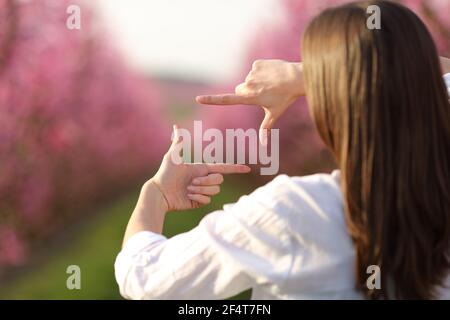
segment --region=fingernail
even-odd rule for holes
[[[194,187],[193,186],[189,186],[188,185],[187,190],[192,191],[194,191]]]
[[[193,184],[199,184],[200,183],[199,179],[195,179],[191,182],[193,182]]]
[[[193,194],[187,194],[187,196],[190,200],[191,199],[193,198]]]

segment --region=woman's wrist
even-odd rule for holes
[[[293,62],[292,64],[291,62],[292,70],[292,78],[293,76],[292,90],[295,97],[299,97],[305,95],[305,93],[303,81],[303,66],[302,62]]]
[[[158,186],[153,180],[148,180],[143,186],[141,190],[137,204],[131,216],[125,233],[124,244],[126,243],[128,239],[137,233],[143,231],[148,231],[156,233],[162,233],[165,216],[168,210],[168,206],[164,196]]]
[[[143,185],[138,203],[138,205],[140,201],[143,207],[147,207],[150,205],[152,210],[156,210],[157,211],[166,213],[169,209],[167,200],[165,196],[157,182],[153,178],[145,182]]]

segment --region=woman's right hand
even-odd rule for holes
[[[265,136],[263,133],[264,129],[271,129],[274,123],[295,100],[300,96],[305,94],[304,89],[301,63],[293,63],[280,60],[256,60],[253,64],[250,72],[243,83],[239,84],[235,89],[235,93],[197,96],[196,101],[201,104],[224,105],[234,105],[238,104],[251,105],[260,105],[266,114],[260,128],[260,138],[262,143],[265,144]]]

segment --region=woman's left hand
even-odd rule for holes
[[[260,126],[260,140],[265,146],[267,137],[264,133],[265,130],[270,130],[273,126],[275,122],[286,110],[291,105],[301,96],[305,94],[303,79],[303,64],[274,59],[267,60],[258,60],[253,63],[252,69],[246,77],[244,82],[238,85],[235,89],[235,93],[196,96],[196,101],[201,104],[224,105],[235,105],[239,104],[248,105],[258,105],[262,107],[265,113],[265,117]]]
[[[212,196],[220,193],[220,185],[223,181],[223,174],[240,173],[246,173],[250,172],[250,168],[246,165],[234,164],[182,163],[177,163],[176,159],[179,159],[179,149],[180,138],[177,131],[177,127],[174,125],[174,137],[171,146],[166,154],[158,171],[154,177],[147,182],[154,183],[158,188],[164,197],[167,205],[167,211],[189,209],[195,208],[210,203]]]

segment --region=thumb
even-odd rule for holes
[[[173,126],[172,138],[172,142],[170,148],[171,149],[176,146],[180,139],[180,136],[178,130],[178,126],[179,125],[175,124]]]
[[[180,142],[181,140],[181,136],[177,125],[174,125],[173,128],[172,138],[172,142],[170,147],[165,156],[165,157],[170,158],[171,161],[175,164],[181,164],[183,161],[182,157],[180,154],[181,151],[183,146]]]
[[[259,136],[260,142],[263,146],[267,145],[267,139],[270,132],[270,130],[273,126],[276,120],[276,119],[272,112],[271,112],[264,108],[265,114],[264,118],[260,126],[259,132]]]

